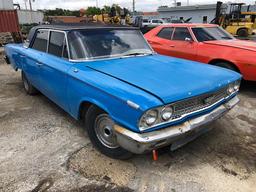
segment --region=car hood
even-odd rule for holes
[[[252,51],[256,51],[256,42],[251,41],[239,40],[235,39],[237,40],[227,40],[211,41],[207,41],[203,43],[207,44],[211,44],[215,45],[226,46],[230,47],[243,49]]]
[[[105,61],[99,61],[88,63],[87,66],[97,71],[105,74],[137,87],[153,95],[166,104],[179,100],[198,95],[215,90],[225,85],[230,81],[236,80],[241,77],[239,74],[229,70],[217,67],[181,59],[158,55],[153,55],[140,57],[142,56],[120,59],[113,59]]]

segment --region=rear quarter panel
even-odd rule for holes
[[[23,64],[22,59],[23,59],[22,56],[21,56],[25,49],[23,46],[23,44],[9,44],[4,47],[5,53],[9,60],[12,66],[15,70],[20,69],[22,69],[22,62]]]

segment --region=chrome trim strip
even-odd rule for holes
[[[195,111],[181,115],[179,118],[168,120],[170,121],[165,121],[154,125],[150,127],[139,127],[140,131],[143,131],[151,129],[155,127],[156,127],[166,124],[178,121],[188,116],[193,114],[198,113],[211,108],[216,105],[217,105],[227,99],[232,97],[233,96],[237,94],[237,91],[232,94],[216,102],[209,106]],[[141,120],[140,118],[139,125]],[[161,107],[167,106],[165,105]],[[172,104],[167,104],[170,105]]]

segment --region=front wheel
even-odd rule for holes
[[[85,116],[85,123],[87,127],[87,131],[90,139],[93,145],[102,153],[112,158],[119,159],[127,159],[131,157],[132,153],[120,147],[117,142],[114,132],[114,123],[110,116],[105,112],[99,108],[93,105],[88,110]]]
[[[237,31],[237,35],[240,37],[248,37],[249,34],[248,29],[243,28],[241,29],[240,29]]]
[[[234,66],[228,63],[224,62],[218,62],[220,63],[216,63],[215,65],[221,67],[231,70],[237,72],[239,72]]]

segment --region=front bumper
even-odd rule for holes
[[[140,154],[144,153],[166,146],[170,145],[176,141],[181,139],[188,134],[195,132],[201,131],[208,128],[204,126],[215,120],[221,117],[232,108],[239,102],[238,96],[236,96],[226,103],[220,106],[211,112],[207,114],[203,115],[187,121],[181,124],[155,131],[146,133],[136,133],[129,130],[118,125],[115,125],[114,128],[117,139],[118,144],[123,148],[131,152],[136,154]]]

